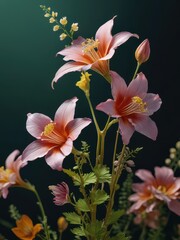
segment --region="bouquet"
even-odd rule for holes
[[[161,106],[162,101],[159,95],[148,92],[148,81],[145,74],[141,70],[141,65],[147,62],[150,56],[150,44],[148,38],[139,43],[139,38],[137,34],[123,31],[112,35],[112,28],[115,23],[116,15],[108,20],[98,28],[94,36],[86,38],[77,35],[79,28],[79,23],[70,23],[66,16],[59,16],[58,12],[54,11],[49,7],[41,5],[44,15],[53,26],[53,31],[60,32],[59,36],[61,43],[68,41],[57,54],[61,56],[66,63],[59,68],[51,83],[52,89],[56,88],[56,82],[60,85],[64,75],[76,71],[80,73],[79,78],[76,85],[83,94],[83,100],[89,109],[91,116],[85,116],[82,112],[80,117],[74,117],[79,98],[72,93],[72,97],[61,103],[55,112],[54,117],[50,117],[40,112],[27,114],[26,128],[28,133],[35,139],[21,153],[15,149],[7,158],[4,165],[0,167],[0,197],[6,199],[10,193],[11,188],[21,188],[34,194],[36,198],[35,204],[39,206],[39,213],[36,219],[31,219],[31,212],[21,213],[15,205],[9,205],[9,212],[13,222],[12,224],[1,218],[0,224],[6,227],[14,234],[14,239],[30,240],[35,239],[52,240],[65,239],[67,235],[72,239],[103,240],[126,240],[131,239],[146,240],[167,239],[171,220],[176,222],[171,228],[171,239],[176,240],[180,238],[180,226],[173,216],[180,216],[180,178],[176,176],[180,165],[180,144],[179,140],[170,150],[170,155],[165,161],[163,166],[155,166],[153,173],[147,169],[140,169],[134,171],[136,157],[143,148],[130,149],[129,144],[133,135],[137,132],[155,141],[159,130],[151,117]],[[52,170],[58,172],[62,180],[48,186],[47,193],[53,196],[52,204],[56,204],[60,210],[65,204],[67,211],[62,212],[57,221],[57,228],[55,229],[50,226],[43,202],[35,185],[21,176],[21,171],[39,158],[43,158]],[[111,60],[114,56],[117,48],[126,43],[131,38],[138,43],[134,54],[137,65],[131,80],[124,80],[119,72],[111,68]],[[106,84],[110,94],[108,98],[94,106],[91,95],[91,82],[96,80],[93,73],[101,75]],[[96,129],[92,145],[96,146],[91,149],[91,143],[86,139],[80,140],[81,131],[85,131],[91,124]],[[104,125],[98,121],[97,112],[102,112],[104,120]],[[70,159],[71,167],[64,167],[64,162]],[[111,156],[106,154],[106,148],[110,149]],[[107,140],[110,136],[112,143],[107,145]],[[8,239],[2,234],[0,239]],[[102,92],[97,89],[98,96]],[[107,134],[111,131],[111,135]]]

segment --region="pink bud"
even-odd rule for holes
[[[149,40],[147,39],[145,39],[137,48],[135,52],[135,57],[138,63],[141,64],[145,62],[149,59],[150,53],[150,47]]]

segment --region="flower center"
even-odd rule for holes
[[[56,128],[56,123],[52,122],[48,124],[44,127],[44,130],[41,135],[41,140],[44,141],[58,145],[59,145],[63,144],[66,140],[66,134],[62,128],[61,132],[60,130]]]
[[[3,184],[9,182],[10,175],[14,172],[13,171],[9,169],[5,169],[4,171],[4,167],[0,167],[0,183]]]
[[[158,186],[157,190],[158,190],[165,194],[167,189],[165,188],[167,187],[161,185],[159,186]]]
[[[53,132],[54,128],[54,123],[50,123],[44,127],[44,133],[43,131],[44,136],[48,136]]]
[[[97,39],[95,40],[92,38],[88,38],[81,44],[82,46],[82,52],[90,57],[93,62],[97,61],[100,58],[97,52],[98,48],[99,42]]]
[[[132,96],[130,103],[126,105],[126,103],[123,108],[122,105],[118,106],[117,108],[119,112],[119,113],[121,116],[125,116],[136,113],[143,113],[147,111],[146,104],[147,106],[146,102],[142,102],[144,101],[138,96],[134,96],[133,98]]]

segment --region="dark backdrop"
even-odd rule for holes
[[[113,32],[128,31],[136,33],[140,36],[140,40],[132,38],[125,44],[117,49],[114,57],[111,62],[111,69],[116,71],[129,82],[135,69],[134,51],[140,42],[148,38],[151,45],[151,58],[141,69],[149,79],[149,92],[159,93],[163,102],[162,107],[153,117],[157,124],[159,133],[156,143],[137,133],[134,134],[130,146],[134,147],[143,146],[143,150],[136,159],[136,168],[148,168],[152,170],[155,165],[162,165],[169,153],[169,149],[179,140],[179,81],[180,70],[179,57],[179,11],[178,0],[113,0],[109,1],[101,0],[56,0],[52,1],[44,0],[0,0],[0,107],[1,111],[0,124],[0,165],[2,166],[9,153],[16,149],[22,151],[33,139],[27,132],[25,126],[27,112],[41,112],[53,118],[54,112],[63,101],[74,96],[78,96],[79,100],[76,111],[76,116],[80,117],[89,116],[89,111],[83,95],[75,86],[75,82],[79,79],[79,73],[71,73],[66,75],[55,86],[55,90],[52,90],[50,85],[56,71],[63,63],[62,56],[55,57],[56,53],[65,46],[59,40],[58,33],[52,32],[52,26],[44,16],[39,4],[44,4],[59,12],[60,16],[67,16],[70,22],[79,22],[79,35],[86,37],[93,37],[98,27],[117,14]],[[56,184],[64,179],[62,174],[51,170],[45,163],[43,159],[39,159],[21,171],[23,176],[37,186],[45,206],[50,223],[55,227],[57,218],[64,209],[52,205],[52,197],[47,189],[48,185]],[[27,213],[31,210],[31,217],[35,217],[38,211],[32,201],[32,194],[26,191],[11,189],[8,198],[0,201],[0,218],[8,219],[8,204],[14,202],[23,213]],[[107,84],[103,78],[93,73],[92,90],[93,105],[110,98],[110,93],[107,89]],[[81,135],[80,139],[89,141],[93,149],[94,141],[91,134],[94,129],[91,125]],[[70,157],[65,160],[65,166],[72,166]],[[103,124],[104,114],[98,112],[98,117]],[[5,229],[0,225],[0,232],[5,233]],[[107,148],[107,156],[112,152]],[[111,140],[111,131],[108,136]]]

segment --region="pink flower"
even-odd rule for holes
[[[108,21],[97,30],[94,41],[92,38],[83,39],[85,38],[80,37],[72,42],[72,45],[64,49],[57,53],[58,54],[65,56],[64,59],[66,61],[72,60],[61,67],[57,72],[52,82],[52,84],[55,82],[65,74],[70,72],[77,71],[86,71],[90,68],[95,71],[102,75],[110,82],[109,69],[109,65],[108,61],[114,54],[116,48],[127,41],[131,37],[138,37],[138,35],[127,32],[122,32],[115,34],[117,35],[112,36],[111,32],[114,22],[114,18]]]
[[[96,109],[100,110],[111,116],[119,119],[119,126],[120,132],[122,136],[123,143],[127,145],[129,141],[135,130],[154,140],[156,139],[158,130],[154,121],[153,121],[148,117],[160,108],[162,102],[158,94],[147,93],[148,87],[148,83],[146,78],[143,73],[139,73],[135,79],[130,82],[129,86],[127,86],[123,78],[122,78],[115,72],[111,71],[112,82],[111,85],[112,89],[112,93],[114,100],[109,99],[105,102],[99,104]]]
[[[143,206],[145,207],[147,212],[149,212],[153,210],[155,206],[161,202],[165,202],[170,210],[178,215],[180,215],[180,202],[178,201],[180,198],[180,178],[178,178],[174,177],[174,174],[172,169],[167,167],[155,167],[155,177],[152,175],[150,171],[146,170],[139,170],[135,173],[140,179],[144,181],[143,183],[139,183],[133,184],[133,189],[136,193],[130,196],[128,200],[136,202],[131,206],[129,212],[133,212],[139,209]]]
[[[62,164],[65,157],[71,153],[73,145],[73,141],[78,137],[82,129],[91,123],[91,120],[87,118],[78,118],[74,119],[74,115],[76,103],[78,99],[75,97],[71,99],[64,102],[57,110],[55,114],[54,121],[52,121],[48,116],[39,113],[29,114],[28,115],[26,126],[27,130],[31,135],[37,139],[27,146],[23,152],[22,157],[24,162],[31,161],[44,156],[48,165],[53,169],[62,170]]]
[[[9,187],[16,186],[23,186],[25,183],[22,179],[20,175],[20,169],[26,165],[27,164],[26,162],[22,162],[22,159],[20,155],[17,159],[15,158],[19,155],[19,151],[18,150],[14,150],[7,158],[5,162],[5,170],[3,166],[1,167],[0,168],[0,196],[2,195],[3,198],[6,198],[8,194],[8,191]]]
[[[57,186],[53,185],[48,187],[50,188],[49,189],[53,192],[51,193],[56,197],[53,199],[55,204],[59,206],[61,206],[67,203],[68,203],[69,192],[69,188],[67,184],[64,182],[60,183],[62,184],[57,184]]]

